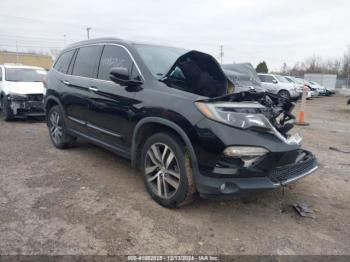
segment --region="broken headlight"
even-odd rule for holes
[[[260,104],[254,103],[214,103],[196,102],[195,104],[199,111],[207,117],[213,120],[217,121],[236,127],[243,129],[247,129],[253,127],[269,130],[271,129],[271,124],[268,120],[263,114],[249,112],[252,111],[257,112],[265,107]],[[247,111],[247,113],[236,112],[243,110]]]
[[[8,99],[11,100],[21,101],[26,100],[28,99],[27,95],[21,94],[10,92],[8,95]]]

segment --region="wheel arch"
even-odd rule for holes
[[[180,126],[173,122],[169,120],[163,118],[157,117],[146,117],[139,121],[136,126],[133,133],[131,151],[131,164],[133,167],[137,167],[139,154],[141,150],[139,146],[142,146],[142,140],[140,140],[142,137],[142,133],[149,127],[153,125],[153,127],[161,127],[160,131],[161,130],[169,131],[176,134],[184,143],[188,149],[191,159],[192,164],[192,168],[195,175],[198,171],[198,165],[196,156],[191,142],[189,138],[185,132]],[[156,133],[155,131],[151,134]],[[146,133],[147,135],[147,130]]]
[[[44,107],[46,113],[48,113],[48,112],[51,108],[52,107],[55,105],[56,105],[60,106],[61,110],[65,113],[64,109],[61,102],[60,101],[57,97],[53,96],[50,95],[45,98],[45,102]]]

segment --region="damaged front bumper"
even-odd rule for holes
[[[239,195],[244,195],[250,192],[264,190],[275,189],[289,184],[311,174],[318,168],[317,161],[314,155],[308,151],[299,149],[297,152],[273,153],[265,157],[265,160],[253,168],[242,168],[238,170],[231,169],[233,173],[229,174],[227,171],[225,175],[212,172],[213,173],[198,174],[196,181],[198,191],[202,197],[214,199],[221,198],[230,198]],[[279,166],[278,162],[272,163],[270,161],[281,161],[281,159],[289,157],[296,154],[296,161],[291,164],[287,164]],[[273,168],[266,169],[265,163]]]
[[[44,116],[45,115],[44,108],[43,95],[41,94],[36,94],[32,95],[28,95],[19,97],[11,96],[8,97],[9,109],[11,110],[14,117],[40,116]]]

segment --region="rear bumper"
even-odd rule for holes
[[[275,168],[266,171],[265,176],[257,176],[247,177],[221,178],[210,176],[206,176],[202,174],[197,174],[196,180],[197,190],[203,198],[217,199],[230,198],[240,195],[244,195],[256,191],[275,189],[286,185],[309,175],[313,173],[318,168],[316,159],[310,152],[302,151],[302,152],[307,154],[308,157],[296,163]]]

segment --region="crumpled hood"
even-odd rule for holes
[[[7,93],[11,93],[24,94],[43,94],[44,92],[44,86],[42,82],[16,82],[6,81],[3,85],[3,90]]]
[[[221,67],[213,56],[197,51],[192,50],[184,54],[177,59],[168,72],[162,80],[170,86],[203,96],[210,97],[215,97],[227,94],[227,79]]]

